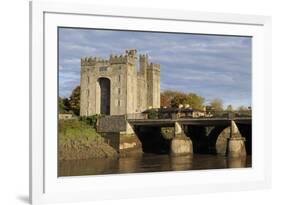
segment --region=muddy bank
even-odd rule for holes
[[[71,120],[59,120],[59,160],[75,160],[80,159],[103,158],[109,158],[109,157],[113,158],[118,156],[117,151],[107,143],[106,143],[105,139],[101,137],[99,133],[97,133],[95,128],[87,123],[76,119]]]
[[[117,158],[118,154],[116,150],[114,149],[109,145],[103,142],[91,142],[87,144],[74,141],[70,142],[72,143],[61,145],[59,149],[59,160],[74,160],[81,159],[102,158]]]
[[[138,137],[134,134],[116,133],[98,133],[95,128],[87,123],[87,122],[76,119],[72,120],[59,120],[59,160],[79,160],[92,159],[113,158],[133,156],[137,156],[142,155],[143,151],[142,144]]]
[[[121,135],[120,138],[120,142],[118,145],[118,149],[113,148],[117,146],[112,146],[109,142],[108,138],[106,138],[106,142],[96,142],[94,141],[85,143],[85,141],[71,141],[67,143],[60,145],[59,150],[59,160],[76,160],[81,159],[108,158],[112,158],[136,156],[141,156],[143,153],[142,149],[142,145],[140,141],[136,136],[130,135]]]

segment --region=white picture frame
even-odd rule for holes
[[[39,204],[54,202],[67,202],[135,197],[171,195],[225,191],[233,191],[266,188],[271,187],[271,84],[270,80],[271,72],[271,17],[248,15],[226,14],[199,12],[194,12],[179,10],[144,9],[117,7],[107,7],[88,4],[35,1],[30,3],[30,111],[30,203]],[[253,167],[245,169],[234,169],[174,172],[118,175],[57,178],[57,122],[57,43],[57,26],[85,27],[90,28],[98,27],[116,29],[165,31],[233,35],[247,35],[253,37],[253,78],[253,89],[252,93],[253,107]]]

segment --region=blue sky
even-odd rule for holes
[[[251,102],[251,37],[224,36],[164,33],[141,32],[83,29],[59,28],[59,96],[68,97],[73,89],[80,84],[80,58],[87,56],[97,56],[108,59],[110,54],[123,54],[126,49],[136,48],[139,54],[147,53],[150,61],[161,65],[161,82],[160,86],[162,91],[168,89],[196,93],[204,97],[207,103],[215,98],[221,98],[225,106],[231,104],[237,107],[241,105],[250,106]]]

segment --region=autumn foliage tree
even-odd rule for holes
[[[171,104],[172,100],[177,96],[179,97],[181,96],[185,96],[186,94],[182,92],[170,90],[166,90],[162,92],[160,96],[160,101],[162,102],[160,102],[162,107],[169,107],[173,106]]]
[[[197,109],[202,110],[204,107],[204,103],[205,99],[202,97],[194,93],[190,93],[187,95],[187,99],[186,100],[189,105],[194,109]]]
[[[161,107],[169,107],[171,106],[171,102],[173,98],[177,95],[181,94],[180,92],[176,91],[168,90],[166,90],[162,92],[161,91],[160,100]]]
[[[196,109],[203,109],[204,98],[194,93],[186,93],[177,91],[167,90],[161,93],[161,106],[164,107],[177,107],[181,104],[183,105],[188,104],[191,108]]]

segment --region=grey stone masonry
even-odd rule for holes
[[[160,108],[160,65],[148,62],[148,55],[141,55],[137,56],[137,52],[134,48],[130,50],[126,50],[125,54],[117,56],[118,55],[110,55],[109,59],[103,59],[96,57],[86,57],[81,59],[81,76],[80,85],[81,89],[80,108],[80,116],[88,116],[96,114],[115,115],[121,115],[135,113],[139,113],[149,108]]]

